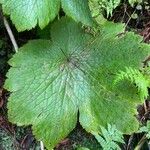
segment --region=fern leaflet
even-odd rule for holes
[[[126,71],[119,71],[119,73],[117,73],[116,78],[114,82],[116,84],[121,81],[123,80],[127,80],[130,81],[130,82],[135,84],[138,89],[138,93],[139,93],[141,99],[143,100],[147,98],[148,96],[148,89],[147,89],[149,86],[149,79],[147,79],[145,75],[143,73],[136,69],[134,69],[130,67],[127,68],[126,66]]]
[[[108,129],[105,129],[105,128],[101,126],[101,131],[102,135],[100,135],[96,133],[94,133],[95,137],[101,145],[103,149],[104,150],[121,150],[118,144],[119,143],[124,143],[123,136],[122,132],[121,132],[117,130],[115,125],[112,125],[108,124]]]

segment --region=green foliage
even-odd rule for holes
[[[37,0],[0,0],[0,2],[2,5],[3,11],[5,14],[10,15],[12,21],[15,25],[19,32],[20,31],[29,30],[35,27],[37,24],[43,29],[49,22],[54,20],[54,18],[58,15],[61,5],[67,16],[68,15],[71,17],[75,20],[79,22],[81,22],[87,25],[92,25],[92,20],[89,9],[87,0],[43,0],[45,1]]]
[[[89,5],[92,11],[93,16],[96,16],[100,14],[100,12],[101,14],[103,10],[106,10],[107,16],[107,18],[110,14],[112,17],[112,13],[115,8],[120,4],[120,0],[89,0]]]
[[[123,80],[127,80],[136,85],[138,89],[139,94],[141,98],[141,100],[143,100],[147,98],[148,96],[148,91],[147,87],[148,88],[150,84],[150,79],[145,76],[144,75],[143,73],[136,69],[134,69],[130,67],[129,68],[125,68],[125,71],[119,71],[119,73],[117,73],[115,81],[115,84]]]
[[[122,133],[116,129],[117,128],[113,125],[108,124],[108,129],[106,129],[103,127],[101,127],[101,131],[102,135],[100,135],[96,133],[95,136],[98,141],[101,145],[103,149],[104,150],[121,150],[117,143],[124,143],[124,138]]]
[[[150,121],[148,121],[146,126],[142,126],[139,130],[138,133],[140,133],[145,132],[146,134],[147,139],[150,139]]]
[[[76,125],[78,113],[79,110],[79,120],[82,126],[89,132],[99,134],[100,127],[102,126],[106,128],[108,123],[114,124],[118,130],[124,133],[129,134],[138,130],[138,122],[134,115],[136,114],[136,107],[141,101],[140,97],[137,93],[137,89],[127,82],[115,87],[112,84],[116,77],[118,70],[122,70],[124,66],[139,69],[141,63],[150,52],[150,47],[145,44],[141,44],[142,38],[130,32],[120,36],[117,36],[123,29],[113,24],[112,25],[111,29],[115,28],[110,35],[107,31],[109,27],[104,28],[95,36],[85,32],[80,25],[68,18],[64,18],[54,23],[51,28],[51,40],[35,40],[31,41],[18,50],[20,51],[8,62],[12,66],[7,74],[7,79],[5,83],[5,88],[12,92],[8,104],[8,116],[10,121],[19,125],[32,125],[33,132],[38,140],[42,140],[47,148],[51,149],[72,131]]]
[[[97,140],[95,138],[92,134],[86,132],[86,131],[79,127],[78,127],[74,129],[73,132],[70,133],[68,137],[71,143],[74,143],[72,144],[72,148],[70,147],[68,147],[69,150],[74,149],[72,150],[77,150],[77,148],[85,147],[90,149],[91,150],[99,150],[101,147]]]
[[[18,142],[23,140],[22,139],[28,134],[25,133],[25,129],[23,128],[18,128],[20,127],[16,128],[15,127],[14,135],[13,132],[10,131],[6,129],[2,128],[0,128],[0,150],[17,150],[15,149],[19,150],[24,148],[21,148],[21,143]],[[41,143],[37,142],[38,143],[30,141],[31,143],[30,142],[27,149],[34,150],[38,150],[42,149],[40,148],[40,144]]]
[[[142,0],[128,0],[130,5],[133,7],[135,3],[142,3]]]
[[[14,141],[13,137],[8,134],[4,129],[3,131],[0,127],[0,149],[3,150],[15,150]]]
[[[89,0],[89,5],[91,9],[92,13],[94,17],[100,15],[103,11],[104,10],[106,11],[107,17],[112,16],[113,10],[118,6],[121,4],[121,0]],[[140,3],[143,1],[141,0],[128,0],[129,4],[133,7],[135,3]]]

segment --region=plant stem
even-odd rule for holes
[[[130,137],[128,141],[127,150],[130,150],[130,147],[134,137],[134,132]]]
[[[40,141],[40,144],[41,150],[44,150],[44,145],[42,141]]]
[[[143,145],[147,139],[146,136],[146,134],[144,134],[144,135],[141,139],[137,145],[134,150],[140,150]]]
[[[7,31],[11,41],[13,45],[14,49],[17,54],[18,51],[18,46],[14,36],[11,29],[9,24],[6,18],[4,17],[3,16],[4,21],[4,25]]]

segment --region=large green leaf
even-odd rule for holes
[[[75,20],[84,24],[88,25],[92,25],[92,19],[88,5],[88,1],[86,0],[81,0],[83,1],[77,0],[51,0],[0,0],[0,2],[2,5],[3,10],[5,14],[10,15],[12,21],[15,25],[18,31],[20,31],[29,30],[33,28],[38,24],[41,27],[39,28],[44,28],[49,22],[54,20],[59,11],[61,3],[62,3],[62,6],[67,15],[71,17]]]
[[[36,137],[44,142],[48,149],[52,148],[62,139],[75,127],[77,119],[77,114],[79,109],[79,118],[82,125],[86,130],[92,133],[99,133],[101,126],[107,127],[107,123],[115,124],[118,130],[122,131],[124,133],[130,133],[136,131],[138,128],[138,123],[134,115],[136,114],[136,105],[141,102],[135,86],[130,84],[130,82],[122,82],[115,87],[113,84],[115,77],[119,70],[123,70],[127,67],[131,67],[136,69],[140,68],[142,60],[148,55],[150,48],[146,45],[141,43],[141,38],[132,33],[128,33],[124,35],[117,36],[114,34],[109,35],[105,28],[95,37],[81,29],[81,26],[77,24],[70,19],[65,18],[53,24],[51,31],[52,40],[39,40],[31,41],[20,49],[8,63],[12,66],[7,75],[7,79],[5,84],[5,88],[12,92],[8,104],[8,113],[10,121],[19,125],[32,125],[33,131]],[[114,33],[119,33],[119,29],[118,32],[114,29]],[[112,25],[116,29],[116,25]]]
[[[11,19],[15,25],[18,30],[18,31],[22,31],[28,29],[28,30],[36,26],[37,22],[41,28],[45,27],[48,23],[54,19],[58,13],[60,6],[60,0],[22,0],[0,0],[0,3],[2,3],[4,13],[5,13],[11,16]]]

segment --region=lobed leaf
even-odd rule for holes
[[[59,11],[60,5],[60,0],[42,0],[44,1],[38,0],[1,0],[0,3],[2,3],[2,6],[4,13],[10,15],[12,21],[15,25],[19,32],[20,31],[29,30],[33,28],[34,28],[38,23],[40,27],[43,28],[51,21],[55,18]]]
[[[136,111],[136,107],[141,101],[136,88],[127,82],[120,83],[119,86],[115,87],[113,85],[114,80],[118,71],[125,67],[132,67],[136,69],[140,68],[141,63],[150,51],[150,47],[145,44],[141,44],[141,38],[138,36],[130,32],[124,35],[120,36],[113,34],[116,33],[123,32],[119,25],[118,31],[114,30],[114,33],[110,36],[106,31],[107,29],[105,28],[94,37],[82,30],[80,25],[68,18],[64,18],[53,24],[51,30],[51,40],[37,40],[31,41],[22,47],[19,51],[8,63],[12,66],[7,74],[7,79],[5,83],[5,88],[12,92],[8,104],[8,115],[10,121],[19,125],[32,125],[33,132],[38,139],[43,141],[47,148],[51,149],[59,142],[68,135],[71,130],[76,126],[78,110],[79,112],[79,119],[82,126],[88,131],[92,133],[99,133],[101,125],[106,128],[108,123],[116,125],[116,128],[122,132],[128,134],[138,130],[138,122],[135,117]],[[111,25],[116,29],[116,25]]]
[[[80,22],[81,22],[86,25],[90,25],[90,27],[93,23],[92,19],[88,5],[88,1],[86,0],[81,0],[83,1],[77,0],[51,0],[4,0],[0,0],[1,5],[2,3],[3,12],[8,15],[10,15],[12,21],[15,25],[18,31],[20,31],[29,30],[33,28],[38,24],[42,30],[50,21],[53,21],[56,16],[57,15],[58,15],[60,8],[61,3],[62,5],[62,6],[67,15],[73,18],[75,21]]]

